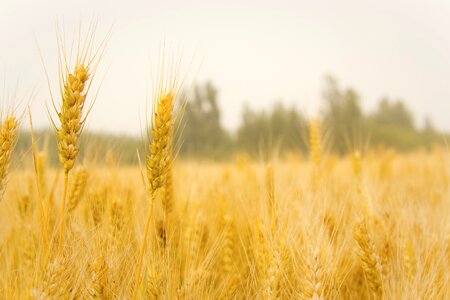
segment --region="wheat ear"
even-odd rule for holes
[[[9,165],[11,157],[17,138],[18,132],[18,122],[13,115],[8,115],[4,120],[1,125],[0,134],[0,201],[2,200],[4,191],[6,186],[8,170]]]
[[[136,298],[141,279],[142,264],[147,242],[148,234],[153,208],[153,202],[158,198],[157,195],[162,199],[165,217],[164,220],[163,230],[166,231],[166,219],[173,206],[172,192],[172,171],[173,157],[172,152],[174,125],[174,106],[180,87],[176,76],[177,70],[176,66],[171,66],[176,68],[168,72],[174,77],[165,78],[164,69],[161,70],[162,81],[158,82],[158,87],[155,96],[155,104],[152,118],[150,142],[146,162],[147,177],[149,192],[151,200],[150,207],[147,216],[144,232],[143,241],[140,248],[134,286],[132,292],[132,299]]]
[[[93,22],[86,37],[86,41],[84,45],[78,45],[75,64],[74,68],[70,71],[64,43],[64,38],[58,30],[58,51],[60,59],[59,65],[61,104],[57,110],[52,96],[53,107],[56,111],[60,125],[58,128],[52,118],[51,121],[56,133],[57,138],[59,159],[64,169],[64,184],[62,201],[60,211],[60,216],[58,254],[61,254],[63,243],[63,238],[65,223],[66,199],[68,190],[69,174],[74,165],[79,153],[79,147],[78,143],[88,115],[95,101],[95,97],[88,106],[86,101],[90,88],[98,66],[105,49],[109,34],[105,38],[95,50],[93,47],[93,42],[95,35],[96,23]]]
[[[64,84],[64,94],[63,92],[61,111],[57,114],[61,123],[61,128],[57,130],[58,147],[59,155],[59,159],[63,166],[64,170],[64,188],[60,214],[60,219],[58,253],[62,252],[63,235],[65,223],[65,211],[69,174],[70,171],[73,167],[79,152],[78,140],[84,123],[82,119],[82,114],[87,94],[85,90],[86,84],[89,78],[89,74],[88,69],[81,62],[75,66],[74,71],[66,76]]]
[[[383,294],[382,283],[382,275],[381,264],[378,256],[375,251],[375,247],[369,235],[366,222],[364,218],[359,220],[356,224],[354,228],[354,238],[358,246],[360,261],[365,274],[370,289],[375,299],[381,299]]]

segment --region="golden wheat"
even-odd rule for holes
[[[66,65],[69,60],[61,60],[61,103],[57,107],[58,124],[55,128],[62,171],[49,166],[50,151],[40,151],[33,135],[30,162],[24,159],[23,167],[8,171],[20,123],[14,115],[7,115],[0,126],[0,190],[2,197],[0,212],[0,299],[331,299],[448,299],[450,294],[448,269],[450,265],[448,167],[442,161],[449,151],[437,147],[430,150],[402,154],[383,149],[356,151],[347,156],[328,155],[324,145],[320,119],[312,120],[309,125],[310,158],[305,159],[293,152],[290,157],[276,157],[268,164],[262,164],[246,154],[237,154],[234,160],[223,162],[174,160],[175,110],[181,85],[176,76],[177,68],[161,73],[156,85],[146,148],[145,173],[137,167],[121,166],[113,149],[97,161],[86,159],[81,168],[75,165],[80,151],[79,142],[89,109],[87,98],[96,65],[90,57],[93,36],[89,36],[85,49],[78,53],[73,69]],[[61,199],[59,216],[55,199]],[[60,184],[59,174],[65,176]]]
[[[8,115],[1,123],[0,134],[0,202],[3,197],[3,194],[7,180],[7,176],[8,168],[11,157],[11,155],[15,145],[18,133],[18,122],[16,118],[12,115]]]

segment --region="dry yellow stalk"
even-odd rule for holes
[[[355,176],[359,181],[359,179],[361,175],[362,170],[361,161],[361,155],[359,151],[354,151],[352,156],[353,164],[353,168]]]
[[[114,200],[111,205],[110,210],[110,223],[109,221],[110,228],[109,232],[111,235],[111,240],[110,242],[114,245],[120,242],[119,240],[120,238],[120,234],[124,228],[126,222],[125,218],[125,214],[124,210],[125,210],[123,203],[120,202],[116,200]]]
[[[313,299],[315,300],[324,299],[324,282],[325,284],[324,275],[324,270],[322,254],[320,249],[316,249],[312,254],[312,256],[307,258],[306,269],[306,279],[304,283],[301,288],[304,299]]]
[[[37,290],[36,299],[69,299],[73,282],[73,273],[71,272],[72,268],[70,268],[68,259],[64,257],[60,256],[59,258],[49,265],[45,277],[43,284],[42,290]]]
[[[263,224],[261,220],[255,220],[254,227],[252,234],[252,249],[254,253],[255,262],[256,266],[256,271],[259,279],[264,279],[266,275],[266,259],[267,261],[266,254],[268,247]]]
[[[320,165],[321,161],[322,146],[321,145],[321,137],[320,120],[316,119],[313,119],[309,124],[309,132],[310,152],[311,158],[314,163],[316,166]]]
[[[3,193],[6,185],[7,179],[8,168],[10,161],[11,155],[13,151],[17,138],[18,132],[18,122],[13,115],[8,115],[1,124],[0,133],[0,202],[3,197]]]
[[[146,295],[147,299],[158,299],[161,295],[161,290],[163,282],[162,278],[162,274],[156,270],[156,268],[152,266],[148,268],[147,275]]]
[[[148,155],[146,159],[146,167],[149,192],[151,199],[150,207],[147,216],[144,232],[143,240],[139,254],[135,281],[132,293],[132,299],[136,298],[141,279],[142,263],[147,242],[148,234],[153,208],[153,202],[159,198],[161,199],[164,212],[163,227],[163,232],[162,236],[166,236],[168,231],[166,227],[169,215],[173,208],[173,177],[172,173],[173,157],[172,153],[174,126],[174,106],[180,87],[176,77],[176,66],[170,66],[175,68],[171,74],[173,77],[164,78],[164,69],[161,70],[162,80],[158,84],[158,88],[155,95],[155,102],[149,139],[151,140],[149,147]]]
[[[392,246],[388,236],[384,238],[383,246],[381,250],[380,261],[381,261],[382,271],[383,278],[387,278],[389,274],[390,270]]]
[[[33,124],[31,114],[29,110],[29,117],[31,136],[32,150],[33,164],[35,176],[36,186],[36,193],[38,205],[38,211],[40,230],[41,239],[43,244],[43,248],[42,255],[45,256],[48,249],[47,247],[49,238],[48,237],[48,208],[46,208],[46,204],[43,200],[47,194],[45,172],[46,158],[45,153],[39,153],[38,149],[34,135]]]
[[[282,263],[279,250],[277,246],[274,246],[270,253],[266,254],[268,263],[266,276],[265,281],[266,281],[265,286],[265,295],[269,300],[275,299],[279,299],[280,288],[281,268],[281,263]]]
[[[97,258],[88,265],[88,271],[89,277],[87,281],[86,294],[86,299],[96,300],[105,299],[106,297],[106,293],[105,291],[107,283],[107,274],[108,270],[107,265],[102,253],[100,252]]]
[[[226,279],[226,297],[230,299],[234,298],[238,287],[239,281],[239,271],[235,268],[236,262],[236,243],[238,242],[236,236],[237,236],[234,222],[234,218],[229,214],[225,214],[223,217],[222,224],[224,232],[224,239],[222,247],[222,255],[221,260],[222,274],[225,281]]]
[[[90,76],[88,67],[80,62],[75,67],[72,73],[67,74],[63,86],[62,104],[60,112],[57,113],[61,124],[61,128],[57,130],[58,145],[59,155],[59,159],[63,166],[65,173],[68,173],[73,167],[79,152],[78,142],[85,120],[83,115],[83,111],[86,103],[87,91],[86,87]]]
[[[187,246],[187,251],[188,249],[186,260],[186,265],[188,269],[196,269],[198,261],[199,261],[200,253],[204,231],[205,226],[205,222],[204,218],[203,213],[199,212],[201,213],[194,214],[193,218],[189,224],[186,231],[185,242]]]
[[[163,201],[163,207],[165,210],[166,218],[170,218],[170,214],[173,212],[174,208],[174,195],[173,180],[173,176],[172,163],[170,164],[167,172],[166,181],[165,193]]]
[[[36,243],[35,236],[33,229],[28,226],[22,229],[21,246],[21,254],[22,258],[21,265],[21,269],[24,273],[24,284],[26,284],[26,288],[29,288],[29,284],[31,283],[33,271],[36,266],[36,256],[38,248]]]
[[[276,201],[275,197],[275,193],[274,174],[273,168],[270,164],[266,169],[266,175],[265,179],[266,187],[268,202],[268,211],[272,224],[271,223],[273,230],[274,228],[274,231],[277,226],[278,222],[278,210]]]
[[[40,191],[40,196],[44,199],[47,194],[47,185],[46,166],[47,156],[45,152],[38,152],[37,155],[36,168],[37,166],[37,179]]]
[[[369,235],[366,222],[364,218],[362,218],[355,224],[354,231],[354,238],[357,243],[359,251],[359,255],[362,267],[366,276],[367,281],[371,291],[374,298],[378,299],[382,298],[383,293],[382,278],[382,270],[378,255],[376,254],[374,245]]]
[[[105,189],[100,189],[93,192],[88,195],[89,201],[85,207],[85,215],[88,225],[92,225],[95,227],[99,227],[103,221],[106,209],[106,202],[107,198]]]
[[[61,128],[57,130],[58,147],[59,155],[59,159],[63,166],[64,170],[64,189],[61,207],[58,252],[60,254],[62,250],[63,236],[65,221],[65,212],[67,189],[69,173],[73,167],[79,152],[78,144],[78,140],[84,125],[85,120],[82,114],[84,109],[87,92],[85,88],[90,75],[88,69],[82,62],[76,64],[73,73],[66,74],[63,90],[61,110],[57,113],[61,124]]]
[[[62,252],[64,228],[65,224],[65,215],[68,179],[70,170],[72,169],[79,152],[78,144],[78,140],[85,122],[84,116],[82,115],[85,104],[88,89],[85,90],[89,76],[88,68],[81,62],[77,62],[73,72],[66,75],[63,85],[62,102],[61,108],[58,114],[61,127],[56,130],[58,143],[59,159],[63,166],[64,172],[64,186],[62,202],[60,212],[60,227],[59,232],[58,255]]]
[[[172,180],[170,175],[172,168],[172,150],[173,128],[174,124],[173,117],[173,113],[174,103],[176,95],[172,90],[164,94],[161,94],[157,102],[151,134],[152,141],[149,147],[149,155],[147,158],[147,177],[149,185],[150,194],[154,194],[157,189],[164,189],[164,196],[162,197],[163,205],[166,213],[173,205],[167,196],[172,194],[167,183]]]
[[[313,119],[309,124],[309,137],[310,157],[314,165],[314,168],[311,179],[311,183],[313,192],[317,192],[318,188],[320,176],[320,171],[322,156],[322,147],[320,121],[319,119]]]
[[[88,31],[84,45],[78,44],[73,70],[68,64],[71,58],[67,56],[64,40],[64,36],[58,31],[59,74],[61,103],[58,108],[52,96],[53,106],[58,117],[59,122],[59,126],[52,120],[52,124],[57,138],[59,159],[64,169],[64,184],[60,214],[60,220],[58,246],[58,256],[62,252],[65,223],[66,201],[69,178],[69,173],[73,168],[79,153],[79,139],[86,122],[86,118],[93,105],[89,105],[86,110],[86,101],[98,64],[101,59],[108,37],[108,35],[96,49],[93,48],[93,42],[95,35],[96,24],[94,22]]]
[[[21,196],[18,203],[18,207],[19,215],[21,219],[22,222],[26,222],[28,218],[30,218],[33,211],[33,205],[31,199],[29,195],[25,195]]]
[[[224,240],[222,248],[222,266],[224,274],[227,275],[231,274],[233,270],[234,249],[235,241],[236,243],[235,236],[235,231],[234,227],[233,218],[227,213],[223,218],[224,236]]]
[[[78,205],[80,198],[84,191],[86,186],[88,173],[86,168],[80,168],[75,174],[73,183],[70,190],[68,200],[68,208],[67,206],[68,213],[70,213],[74,211]]]
[[[450,232],[448,233],[447,234],[447,235],[445,239],[445,246],[446,252],[445,250],[446,255],[447,263],[450,268]]]
[[[403,257],[404,265],[406,272],[408,278],[410,279],[414,277],[416,275],[417,269],[416,255],[415,254],[414,247],[411,240],[409,239],[408,239],[405,244],[403,253]]]

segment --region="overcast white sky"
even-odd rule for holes
[[[88,22],[92,16],[98,16],[100,23],[98,32],[101,37],[114,22],[113,34],[98,79],[107,74],[89,122],[89,129],[138,134],[143,123],[146,93],[151,86],[150,57],[154,60],[162,41],[182,47],[187,57],[195,56],[197,62],[203,61],[196,79],[201,82],[209,78],[219,89],[219,100],[223,113],[222,120],[225,126],[234,129],[239,123],[244,102],[255,108],[268,108],[278,99],[294,105],[311,116],[316,114],[321,104],[321,91],[324,75],[333,74],[343,86],[352,86],[361,94],[364,110],[373,109],[382,95],[404,99],[415,114],[417,123],[421,123],[425,115],[429,115],[439,129],[450,130],[450,1],[381,0],[375,1],[348,0],[322,1],[299,0],[293,1],[143,1],[130,0],[122,1],[0,0],[0,79],[10,87],[18,80],[23,91],[35,86],[39,90],[32,106],[34,121],[39,126],[48,125],[44,103],[49,101],[45,78],[34,35],[38,41],[53,84],[56,88],[55,19],[63,20],[67,28],[74,28],[81,18]]]

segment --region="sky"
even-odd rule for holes
[[[134,0],[122,1],[0,0],[0,88],[10,96],[2,107],[22,107],[30,103],[35,127],[50,126],[45,106],[51,103],[43,64],[47,71],[53,92],[58,88],[57,68],[56,22],[63,23],[68,40],[80,22],[85,28],[93,17],[98,18],[97,38],[99,42],[113,27],[107,49],[97,73],[95,89],[101,87],[94,107],[89,117],[88,128],[116,133],[139,134],[144,126],[146,103],[153,84],[152,79],[157,65],[158,51],[163,43],[170,49],[182,49],[185,65],[192,65],[187,86],[209,80],[218,88],[223,125],[232,131],[238,127],[244,104],[260,110],[270,108],[277,100],[292,105],[311,117],[318,114],[322,105],[321,92],[326,74],[332,74],[343,87],[353,87],[361,95],[361,103],[366,112],[375,109],[380,98],[384,96],[403,99],[415,114],[417,125],[421,125],[426,116],[430,116],[438,129],[450,131],[450,1],[384,0],[373,1],[351,0],[319,1],[302,0],[290,1],[216,1],[202,0],[170,1]],[[31,101],[25,100],[30,90],[36,91]]]

